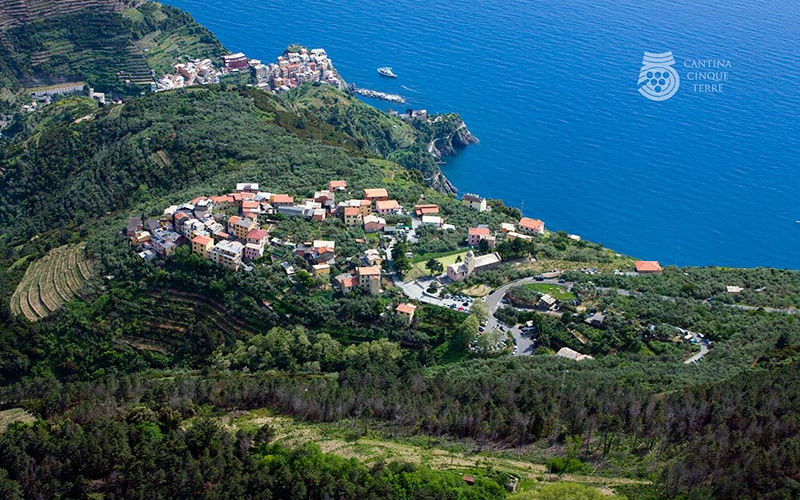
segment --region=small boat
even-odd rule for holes
[[[391,67],[381,67],[377,69],[378,73],[382,76],[393,78],[397,78],[397,75],[393,72]]]

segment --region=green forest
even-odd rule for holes
[[[334,179],[347,179],[350,194],[381,186],[405,207],[434,202],[453,230],[420,229],[414,243],[396,243],[394,265],[398,272],[465,249],[466,229],[483,223],[493,231],[521,216],[518,209],[490,199],[491,212],[472,211],[435,180],[439,169],[426,147],[434,139],[449,139],[462,120],[454,114],[435,122],[409,123],[387,115],[336,89],[308,83],[280,96],[244,86],[222,84],[145,95],[104,107],[85,97],[69,97],[23,117],[0,142],[0,499],[55,498],[496,499],[791,499],[800,497],[800,321],[800,272],[774,269],[671,268],[650,277],[628,273],[634,259],[556,231],[530,239],[503,240],[494,249],[505,263],[448,287],[447,294],[489,291],[559,267],[563,283],[514,285],[496,316],[506,325],[528,325],[538,339],[531,356],[469,350],[487,315],[480,305],[463,311],[420,302],[410,323],[392,311],[408,298],[386,278],[382,295],[342,294],[308,272],[305,260],[277,246],[248,272],[227,271],[181,247],[169,259],[143,263],[123,234],[129,217],[158,217],[167,206],[199,196],[228,193],[237,182],[256,182],[273,192],[308,197]],[[85,245],[85,261],[92,264],[76,297],[35,323],[13,312],[12,295],[33,264],[65,246]],[[354,267],[366,249],[385,249],[388,241],[332,217],[320,222],[276,215],[272,236],[284,241],[336,240],[332,277]],[[109,20],[109,39],[135,43],[152,30],[177,29],[192,33],[214,55],[221,45],[182,12],[147,1]],[[310,439],[298,444],[270,422],[237,427],[235,418],[261,411],[330,433],[357,450],[369,439],[423,450],[424,461],[400,453],[366,461]],[[556,315],[535,309],[544,292],[569,283]],[[699,347],[681,340],[685,332],[701,332],[711,348],[699,363],[684,363]],[[92,15],[83,11],[70,20],[43,20],[42,36]],[[28,53],[46,41],[21,32],[12,39]],[[578,362],[553,355],[564,346],[593,358]],[[39,74],[15,56],[14,79]],[[149,64],[156,68],[173,56],[154,49]],[[39,282],[60,284],[49,266]],[[88,80],[95,70],[66,62]],[[436,461],[447,452],[473,460]],[[281,262],[301,270],[290,279]],[[397,215],[391,223],[407,223],[411,218]]]

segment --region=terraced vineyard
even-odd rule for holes
[[[130,312],[131,320],[127,323],[125,336],[119,340],[137,349],[161,351],[180,350],[185,347],[187,335],[199,328],[207,328],[230,338],[239,338],[252,336],[259,330],[258,326],[246,322],[227,311],[223,304],[205,295],[173,289],[152,290],[149,295],[150,299],[146,307],[136,304]]]
[[[80,296],[80,292],[87,280],[91,277],[93,265],[85,256],[85,247],[82,243],[77,245],[66,245],[50,251],[46,256],[31,264],[11,297],[10,306],[12,314],[16,316],[22,315],[31,321],[36,321],[50,315],[69,301]]]

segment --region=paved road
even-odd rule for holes
[[[514,327],[508,327],[499,322],[494,315],[501,305],[502,300],[507,292],[513,287],[525,284],[532,283],[554,284],[566,287],[571,289],[572,283],[558,283],[558,278],[552,278],[537,281],[534,277],[528,277],[507,284],[497,289],[485,298],[489,316],[487,323],[487,329],[501,327],[510,332],[515,340],[517,348],[516,356],[529,355],[533,355],[535,350],[535,338],[531,335],[523,335],[521,329]]]
[[[702,338],[699,342],[700,348],[701,346],[701,351],[683,362],[686,364],[696,363],[701,359],[709,352],[709,348],[708,341]]]
[[[690,330],[678,327],[672,327],[684,334],[684,335],[688,334],[692,336],[692,337],[700,347],[700,352],[692,356],[683,362],[685,364],[690,364],[698,362],[701,359],[709,352],[710,346],[709,341],[699,334]]]

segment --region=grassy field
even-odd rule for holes
[[[533,284],[529,284],[523,285],[527,288],[538,293],[544,294],[548,294],[560,301],[573,300],[577,297],[573,293],[566,291],[566,287],[549,284],[541,284],[535,283]]]
[[[264,409],[225,415],[221,423],[232,429],[254,430],[266,424],[270,425],[275,433],[273,441],[290,447],[311,443],[319,445],[323,452],[332,453],[347,458],[353,458],[367,465],[378,463],[382,461],[400,461],[428,466],[434,469],[452,471],[457,474],[493,469],[510,473],[520,478],[519,491],[534,491],[555,481],[563,481],[579,483],[599,488],[606,493],[612,493],[615,487],[623,485],[648,485],[648,481],[625,478],[567,474],[559,475],[549,474],[545,465],[494,452],[469,452],[468,445],[461,443],[441,443],[434,439],[419,435],[408,439],[395,439],[364,429],[363,425],[348,421],[331,424],[307,424],[288,417],[279,416],[268,410]]]
[[[431,274],[425,266],[425,265],[432,257],[442,263],[444,269],[446,270],[447,266],[454,264],[459,257],[461,257],[462,261],[468,250],[460,249],[455,251],[437,254],[425,254],[412,257],[413,266],[406,274],[407,281]]]

